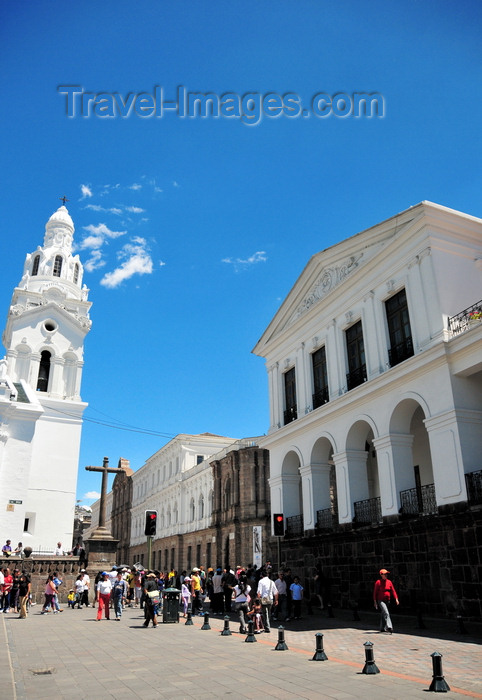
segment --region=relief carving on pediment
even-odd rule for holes
[[[325,268],[305,299],[298,307],[289,320],[288,325],[293,323],[313,306],[347,278],[358,266],[363,253],[357,255],[350,256],[348,260],[340,265]]]

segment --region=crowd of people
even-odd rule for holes
[[[93,586],[86,570],[81,569],[67,597],[68,608],[97,607],[97,621],[110,618],[112,608],[114,620],[120,621],[125,607],[137,607],[144,610],[144,626],[157,625],[163,602],[163,591],[168,588],[178,596],[183,618],[189,614],[202,616],[207,612],[214,616],[238,615],[240,633],[246,633],[248,622],[252,620],[254,633],[270,633],[272,621],[288,622],[301,619],[304,605],[308,614],[312,612],[313,605],[318,605],[323,610],[331,605],[328,583],[319,567],[303,582],[287,568],[274,572],[269,561],[262,568],[237,566],[234,570],[230,566],[213,568],[193,567],[189,573],[185,569],[180,573],[173,569],[168,572],[147,571],[139,564],[131,568],[115,566],[109,571],[100,571],[95,578]],[[16,612],[22,620],[26,618],[31,595],[31,584],[29,575],[17,568],[12,571],[7,566],[0,571],[1,612]],[[373,594],[374,605],[380,612],[380,631],[392,633],[393,629],[388,607],[392,599],[398,606],[399,600],[392,582],[388,578],[389,570],[380,569],[380,579],[376,581]],[[44,598],[41,614],[63,612],[59,600],[59,590],[63,583],[60,573],[49,574],[45,583]],[[92,588],[92,602],[88,599]]]
[[[201,566],[179,572],[173,569],[168,572],[146,571],[140,564],[131,568],[114,566],[111,570],[98,573],[92,586],[93,592],[92,606],[97,608],[97,620],[110,619],[112,609],[116,620],[120,620],[125,607],[137,607],[144,610],[145,626],[158,624],[158,616],[162,609],[163,590],[168,589],[179,591],[180,612],[184,618],[189,613],[202,616],[207,612],[214,616],[224,616],[233,613],[238,615],[241,633],[247,632],[247,624],[252,619],[255,633],[270,633],[272,620],[287,621],[301,619],[303,600],[308,612],[312,612],[313,602],[323,608],[327,589],[321,571],[316,569],[303,586],[298,576],[292,576],[290,568],[275,572],[268,561],[263,567],[227,567],[206,568]],[[71,608],[81,608],[89,605],[90,578],[85,570],[80,570],[74,588],[69,591],[68,604]]]

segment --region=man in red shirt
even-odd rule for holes
[[[387,632],[392,634],[393,630],[392,624],[388,608],[392,594],[397,606],[399,603],[399,599],[392,582],[387,577],[390,572],[385,569],[381,569],[380,572],[381,579],[376,580],[374,587],[373,597],[375,609],[379,609],[381,614],[380,623],[380,632]]]

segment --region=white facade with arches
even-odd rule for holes
[[[481,469],[482,439],[482,272],[482,220],[426,201],[313,256],[252,352],[266,358],[269,383],[270,423],[269,433],[259,444],[270,451],[271,511],[284,513],[288,525],[302,533],[326,527],[331,523],[378,522],[417,507],[423,513],[467,499],[465,475]]]
[[[26,256],[22,279],[14,290],[3,335],[6,354],[0,374],[0,531],[14,541],[34,549],[53,550],[60,539],[66,551],[71,548],[74,516],[82,417],[87,404],[81,401],[80,391],[83,366],[83,349],[85,337],[90,329],[88,290],[82,286],[83,268],[78,256],[72,253],[74,224],[65,206],[61,206],[49,219],[45,229],[44,244]]]

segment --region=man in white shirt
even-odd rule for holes
[[[54,551],[54,555],[57,556],[63,556],[64,554],[64,552],[62,548],[62,543],[60,542],[58,542],[56,547]]]
[[[278,590],[273,581],[269,578],[265,569],[261,570],[261,577],[258,584],[257,594],[261,601],[263,626],[266,633],[270,633],[270,618],[272,605],[278,601]]]
[[[89,606],[89,602],[88,598],[90,586],[90,578],[85,569],[81,569],[80,573],[82,573],[83,577],[84,589],[82,593],[82,605]]]

